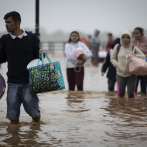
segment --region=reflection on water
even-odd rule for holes
[[[57,146],[71,147],[82,146],[92,147],[132,147],[146,147],[147,141],[147,99],[145,95],[138,93],[135,99],[127,98],[127,94],[124,98],[116,98],[116,92],[98,92],[86,91],[82,92],[74,91],[61,91],[39,94],[40,100],[41,118],[41,122],[39,123],[32,122],[29,116],[22,110],[21,114],[20,125],[12,125],[6,121],[0,122],[0,146],[48,146],[52,147]],[[4,117],[6,110],[1,108],[0,115]]]
[[[78,112],[76,113],[81,112],[82,112],[90,110],[91,109],[86,109],[85,106],[85,102],[84,101],[85,97],[85,93],[83,92],[79,92],[77,91],[75,95],[74,93],[76,92],[69,92],[67,98],[66,96],[67,102],[67,103],[69,107],[66,111],[71,112]]]
[[[116,144],[118,144],[120,146],[125,146],[129,147],[131,146],[136,147],[141,146],[145,147],[147,142],[147,119],[147,101],[144,94],[136,94],[136,98],[135,99],[131,98],[126,98],[128,97],[122,98],[112,98],[111,96],[108,107],[102,108],[109,112],[109,119],[110,117],[114,118],[115,121],[112,121],[111,125],[114,130],[113,132],[106,131],[106,134],[111,137],[115,138]]]
[[[18,125],[13,125],[8,123],[4,123],[0,124],[1,127],[0,128],[1,136],[0,134],[1,145],[6,146],[10,145],[15,146],[21,146],[25,145],[26,146],[43,146],[47,145],[58,144],[59,147],[60,145],[60,141],[62,140],[57,140],[55,137],[50,134],[47,133],[42,130],[42,125],[45,128],[47,128],[47,124],[46,126],[43,122],[37,123],[34,122],[26,123],[23,122]],[[3,134],[2,132],[3,129]]]

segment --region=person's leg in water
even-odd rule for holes
[[[108,79],[108,90],[109,92],[113,92],[114,90],[115,85],[116,81],[117,80],[113,80],[109,78]]]
[[[125,93],[125,89],[127,84],[127,79],[124,77],[117,75],[116,74],[117,88],[117,96],[122,97],[124,97]]]
[[[97,53],[97,67],[99,64],[99,48],[98,46]]]
[[[75,89],[75,74],[76,74],[74,70],[74,68],[67,68],[67,78],[69,89],[70,90],[74,91]]]
[[[127,78],[127,88],[128,98],[135,98],[135,91],[136,83],[136,79],[137,79],[135,75],[128,77]]]
[[[98,47],[93,47],[92,50],[93,60],[93,64],[94,66],[98,66],[99,59],[98,54]]]
[[[77,90],[79,91],[83,91],[83,85],[77,85]]]
[[[94,63],[94,47],[91,48],[92,54],[91,61],[93,65]]]
[[[146,94],[146,90],[147,80],[147,76],[140,76],[140,80],[141,92],[145,94]]]
[[[35,122],[39,122],[40,120],[41,115],[37,116],[39,117],[32,117],[32,118]]]
[[[135,89],[135,93],[137,93],[137,90],[141,76],[137,76],[136,85]]]
[[[97,48],[99,47],[95,48],[95,61],[94,65],[97,66],[99,65],[99,58],[98,54],[99,52],[99,48]]]
[[[75,77],[76,81],[77,89],[79,91],[83,91],[83,87],[84,75],[84,67],[82,66],[80,71],[76,73]]]
[[[30,93],[29,84],[21,84],[21,100],[23,104],[24,108],[27,114],[28,113],[30,115],[35,122],[39,122],[40,120],[40,113],[39,104],[38,106],[39,100],[37,94],[32,94]]]
[[[21,104],[22,102],[20,96],[19,89],[20,91],[20,85],[18,84],[8,83],[7,98],[6,97],[7,103],[7,113],[6,118],[9,119],[12,124],[16,124],[19,123],[20,109]]]

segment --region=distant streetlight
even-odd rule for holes
[[[36,35],[40,38],[39,29],[39,0],[36,0],[36,20],[35,31]]]

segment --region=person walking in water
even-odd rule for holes
[[[132,44],[137,47],[146,55],[147,55],[147,38],[144,34],[144,32],[143,28],[137,27],[136,27],[133,32],[133,35]],[[137,92],[137,90],[139,82],[140,80],[141,92],[145,94],[146,94],[147,79],[147,75],[145,76],[137,76],[137,80],[135,92]]]
[[[136,76],[131,74],[129,70],[129,61],[127,60],[126,59],[127,56],[132,54],[137,57],[145,59],[146,57],[136,46],[135,49],[135,54],[133,54],[132,48],[131,37],[130,33],[127,31],[126,31],[121,35],[120,42],[120,46],[119,44],[115,45],[115,46],[112,53],[111,60],[112,63],[115,68],[116,68],[117,72],[116,78],[117,82],[117,96],[122,97],[124,97],[125,93],[125,89],[127,85],[127,89],[128,97],[131,98],[135,98],[135,92]]]
[[[24,107],[24,108],[27,113],[31,116],[34,121],[39,122],[40,118],[40,113],[39,106],[38,104],[39,100],[36,94],[30,94],[29,87],[29,73],[26,68],[29,62],[35,59],[39,58],[39,52],[43,51],[39,49],[39,40],[37,36],[31,32],[29,33],[24,30],[20,28],[21,21],[21,17],[19,13],[15,11],[13,11],[8,13],[4,16],[5,24],[6,28],[9,33],[2,36],[0,40],[0,64],[3,63],[7,62],[8,64],[8,70],[7,74],[8,78],[7,102],[7,114],[6,118],[10,120],[10,122],[14,124],[19,123],[20,111],[20,107],[22,102]],[[33,42],[31,43],[30,39],[31,40],[32,38]]]
[[[75,90],[75,85],[77,85],[77,90],[82,91],[83,91],[84,72],[84,64],[87,59],[91,58],[92,55],[89,49],[85,44],[80,41],[80,37],[78,32],[76,31],[72,31],[74,32],[71,32],[68,42],[68,43],[65,44],[65,48],[66,62],[67,74],[67,78],[69,89],[70,90]],[[77,56],[77,58],[73,55],[73,51],[79,47],[80,47],[85,50],[85,54],[80,54],[82,55]]]
[[[98,56],[100,44],[101,42],[99,38],[100,31],[99,30],[95,30],[94,33],[94,35],[90,38],[89,43],[90,48],[92,52],[92,63],[94,66],[98,66],[99,62],[99,56]]]
[[[109,92],[113,92],[114,90],[115,85],[116,81],[116,69],[112,64],[110,60],[110,58],[112,54],[113,49],[116,44],[120,44],[120,38],[116,38],[118,39],[115,39],[111,46],[111,48],[107,54],[106,58],[105,59],[101,68],[101,74],[103,77],[106,72],[107,68],[109,68],[107,73],[108,83],[108,90]]]

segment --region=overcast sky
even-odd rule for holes
[[[75,30],[80,31],[86,33],[93,34],[94,29],[98,29],[102,32],[107,31],[111,32],[116,35],[120,34],[122,31],[127,30],[131,31],[138,26],[147,29],[147,0],[40,0],[40,27],[45,29],[46,33],[52,33],[56,31],[61,30],[66,33]],[[14,11],[18,11],[21,15],[22,19],[21,28],[30,28],[34,33],[35,29],[35,0],[0,0],[0,32],[5,30],[5,25],[3,17],[7,12]]]

